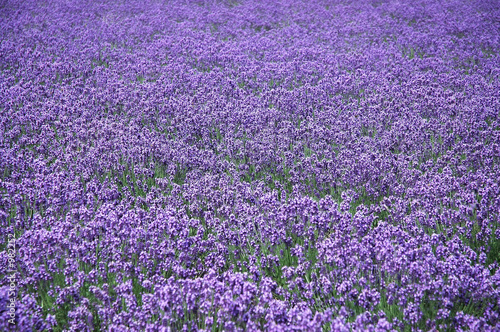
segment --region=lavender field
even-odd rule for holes
[[[284,0],[280,1],[212,0],[134,1],[0,0],[0,331],[500,331],[500,2],[470,0]]]

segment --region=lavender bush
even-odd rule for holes
[[[0,330],[5,331],[122,331],[327,331],[500,330],[500,32],[500,3],[496,1],[289,0],[277,1],[193,0],[163,1],[4,1],[0,1]]]

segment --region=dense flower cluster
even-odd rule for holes
[[[74,330],[218,331],[483,330],[500,330],[500,33],[500,3],[496,1],[291,0],[275,1],[240,0],[90,1],[5,0],[0,7],[0,330]],[[16,303],[14,324],[9,321],[8,234],[16,238]]]

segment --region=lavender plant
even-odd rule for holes
[[[5,1],[0,8],[0,330],[11,331],[355,331],[500,330],[500,79],[500,4],[496,1],[327,1],[187,0],[177,1]]]

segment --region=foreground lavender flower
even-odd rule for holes
[[[207,331],[313,331],[500,330],[500,230],[498,226],[500,207],[500,75],[499,4],[495,1],[341,1],[183,1],[160,2],[5,1],[0,10],[0,272],[0,331],[74,330]]]

